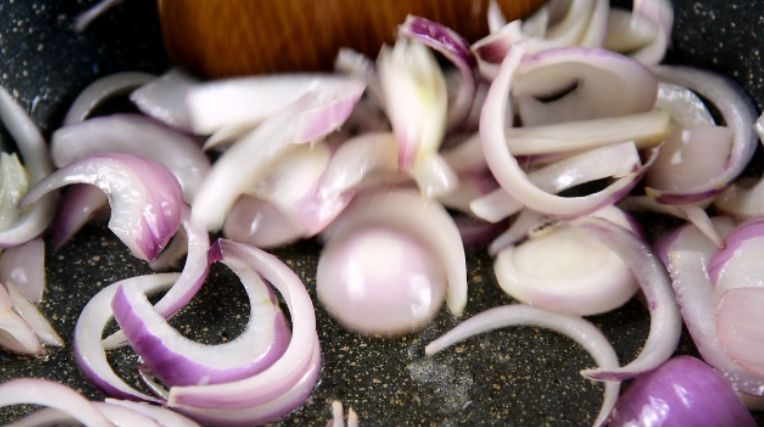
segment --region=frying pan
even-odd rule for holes
[[[578,371],[593,364],[589,356],[571,341],[556,334],[533,328],[506,329],[475,337],[430,359],[424,356],[424,345],[458,323],[444,309],[432,324],[417,334],[395,339],[361,337],[344,331],[317,305],[318,329],[323,351],[323,370],[318,388],[304,406],[284,421],[283,425],[322,425],[330,418],[329,403],[337,398],[356,409],[365,425],[590,425],[600,406],[602,387],[583,379]],[[0,82],[15,95],[47,135],[59,125],[64,113],[78,92],[95,78],[118,71],[137,70],[159,73],[169,66],[161,41],[155,6],[153,0],[128,0],[78,35],[71,30],[73,17],[92,3],[88,0],[1,0],[0,5]],[[89,226],[59,251],[47,250],[47,290],[42,309],[67,342],[65,349],[50,349],[43,358],[21,357],[0,351],[0,381],[23,376],[45,377],[67,383],[91,398],[102,399],[103,395],[84,380],[73,361],[71,336],[79,312],[98,289],[117,280],[150,272],[147,266],[132,257],[102,223]],[[705,1],[675,0],[676,23],[669,60],[716,70],[734,77],[751,93],[760,109],[764,103],[764,12],[759,1]],[[234,275],[217,265],[199,296],[172,322],[183,334],[206,343],[219,343],[237,336],[246,322],[246,298]],[[620,310],[590,319],[611,339],[621,361],[631,360],[639,351],[648,331],[648,312],[634,299]],[[484,252],[469,255],[469,299],[464,318],[488,308],[513,302],[499,290],[492,273],[492,262]],[[301,276],[313,295],[319,244],[311,240],[276,252]],[[135,367],[138,359],[126,349],[109,355],[120,375],[139,385]],[[8,422],[31,409],[24,406],[0,411],[0,422]],[[677,352],[695,353],[686,333]],[[648,229],[658,230],[662,224],[648,217]]]

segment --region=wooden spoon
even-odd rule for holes
[[[193,72],[206,77],[218,77],[266,72],[331,69],[338,47],[350,47],[375,58],[382,43],[394,43],[396,27],[410,14],[423,16],[451,27],[472,42],[487,34],[486,11],[490,0],[183,0],[158,0],[161,21],[167,50],[174,60]],[[499,4],[508,20],[525,17],[541,5],[544,0],[500,0]]]

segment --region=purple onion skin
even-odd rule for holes
[[[750,413],[741,402],[728,382],[712,368],[699,359],[689,356],[679,356],[668,361],[655,370],[639,376],[623,394],[612,413],[609,426],[674,427],[720,427],[724,426],[737,427],[755,427],[756,423]]]

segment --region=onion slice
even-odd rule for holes
[[[186,103],[186,99],[190,91],[199,84],[197,80],[179,69],[172,69],[158,78],[147,83],[131,93],[130,98],[140,110],[149,116],[171,127],[184,131],[192,131],[192,123]]]
[[[214,231],[220,229],[228,212],[240,195],[244,193],[266,174],[269,165],[297,144],[317,141],[340,126],[347,118],[364,90],[364,85],[357,83],[346,87],[348,91],[340,94],[312,92],[297,101],[284,111],[272,117],[234,144],[216,161],[193,202],[192,221],[201,224],[209,230]]]
[[[507,94],[510,89],[514,72],[520,62],[524,48],[521,44],[513,48],[502,64],[499,76],[493,82],[481,117],[480,134],[488,165],[500,185],[517,201],[530,208],[546,214],[570,217],[591,212],[620,198],[630,190],[639,174],[638,170],[619,179],[604,190],[588,196],[567,198],[549,194],[535,186],[523,172],[516,160],[509,152],[505,144],[506,138],[504,118],[509,107]]]
[[[102,289],[84,307],[76,324],[74,334],[74,345],[75,359],[83,374],[94,385],[110,396],[135,400],[140,400],[159,403],[158,399],[136,390],[116,375],[109,365],[101,340],[104,329],[113,316],[111,303],[118,289],[125,284],[131,284],[138,287],[146,293],[153,293],[170,287],[177,280],[179,273],[164,273],[142,276],[138,276],[117,282]]]
[[[31,183],[36,183],[51,173],[52,169],[48,156],[48,148],[39,130],[29,116],[5,89],[0,86],[0,119],[16,142],[30,176]],[[0,231],[0,248],[12,247],[37,237],[50,224],[55,212],[55,197],[51,195],[43,198],[37,203],[24,209],[12,225]]]
[[[224,254],[220,260],[235,272],[244,286],[250,300],[250,311],[248,324],[244,332],[234,340],[219,345],[206,345],[195,342],[185,337],[167,323],[149,302],[145,294],[137,286],[122,285],[115,294],[112,304],[114,315],[131,346],[141,357],[144,364],[160,379],[169,386],[184,385],[200,385],[225,383],[252,376],[264,370],[280,357],[289,340],[289,329],[278,304],[271,299],[268,288],[258,275],[235,258],[231,259]]]
[[[618,358],[613,348],[604,335],[593,325],[582,318],[562,315],[519,304],[493,308],[478,314],[464,321],[437,339],[428,344],[425,349],[425,353],[429,356],[437,353],[450,346],[475,335],[503,327],[516,326],[534,326],[549,329],[569,337],[587,350],[598,365],[598,370],[615,370],[618,366]],[[603,404],[594,423],[595,427],[605,424],[616,402],[621,381],[605,381],[604,388]]]
[[[261,248],[270,248],[282,246],[294,242],[303,236],[303,230],[285,215],[283,211],[273,203],[253,196],[243,195],[237,201],[228,213],[223,226],[223,233],[225,237],[231,240],[252,245]]]
[[[293,271],[275,257],[256,248],[225,240],[218,240],[222,257],[233,259],[251,269],[278,289],[289,310],[292,326],[292,338],[282,356],[266,369],[258,374],[247,378],[222,384],[187,386],[175,386],[170,389],[168,399],[168,407],[190,407],[224,409],[242,409],[258,405],[272,400],[290,390],[304,375],[308,370],[317,338],[315,326],[315,316],[312,301],[303,284]]]
[[[110,405],[123,407],[137,413],[147,416],[151,418],[162,426],[167,427],[197,427],[200,425],[191,419],[184,416],[167,408],[142,402],[137,402],[126,400],[120,400],[108,398],[104,402]]]
[[[68,110],[63,122],[64,127],[84,121],[92,112],[95,109],[105,101],[115,96],[124,94],[153,80],[156,76],[147,73],[139,72],[119,72],[97,79],[87,86],[77,97]]]
[[[717,329],[719,336],[719,340],[728,355],[741,366],[759,375],[764,375],[764,350],[762,346],[762,335],[761,326],[764,321],[764,312],[761,308],[764,303],[764,289],[750,287],[744,288],[727,289],[720,298],[716,314]]]
[[[442,54],[458,68],[460,75],[460,82],[458,90],[449,109],[447,119],[448,127],[452,128],[461,125],[464,121],[472,106],[477,84],[475,72],[476,62],[468,43],[463,37],[452,30],[438,23],[422,17],[409,15],[406,20],[398,29],[398,34],[405,36],[422,43]]]
[[[64,195],[52,227],[52,234],[51,239],[54,249],[60,248],[67,242],[81,229],[90,221],[109,206],[108,196],[97,187],[85,184],[77,184],[71,186]]]
[[[177,179],[183,190],[185,200],[190,204],[210,168],[210,162],[195,142],[186,135],[168,128],[142,116],[130,114],[116,114],[111,116],[94,118],[82,123],[58,129],[53,135],[51,146],[51,155],[56,166],[62,167],[93,154],[103,152],[120,152],[143,156],[163,164]]]
[[[752,129],[755,118],[754,109],[749,98],[736,83],[729,79],[713,73],[688,67],[672,66],[656,66],[651,68],[661,80],[685,86],[703,96],[716,106],[733,134],[732,148],[723,171],[713,178],[681,191],[673,191],[646,187],[647,194],[664,203],[683,203],[710,198],[720,192],[741,173],[752,157],[757,145],[756,136]]]
[[[209,259],[210,246],[209,235],[204,229],[194,225],[190,222],[188,212],[184,212],[182,223],[187,252],[186,260],[182,272],[171,288],[155,303],[153,310],[159,315],[167,319],[171,318],[183,307],[188,304],[201,287],[206,279],[209,271],[211,261]],[[104,347],[108,350],[122,345],[125,341],[125,337],[122,331],[118,331],[104,340]]]
[[[44,350],[35,332],[17,313],[13,311],[13,301],[6,288],[0,285],[0,346],[14,352],[22,354],[42,354]]]
[[[36,306],[17,290],[15,285],[11,284],[6,284],[7,290],[12,302],[14,311],[22,318],[42,341],[46,344],[57,347],[63,347],[64,343],[62,339],[53,328],[48,321]]]
[[[93,405],[93,404],[71,388],[61,384],[47,380],[22,378],[13,380],[0,384],[0,406],[6,406],[20,404],[32,404],[46,406],[60,410],[70,414],[73,418],[89,427],[111,427],[112,425]]]
[[[12,285],[28,300],[34,303],[39,303],[42,299],[46,284],[45,265],[45,244],[41,238],[36,238],[22,245],[7,249],[0,256],[0,283],[7,285]]]
[[[76,183],[95,185],[107,194],[112,210],[109,227],[131,251],[136,257],[146,260],[154,259],[176,231],[180,223],[181,211],[183,204],[180,186],[164,166],[150,159],[126,153],[98,153],[70,164],[54,173],[37,184],[22,200],[22,205],[28,206],[57,188]]]
[[[592,370],[585,372],[588,377],[599,380],[618,379],[627,379],[655,368],[667,360],[675,350],[679,341],[682,327],[681,317],[673,296],[670,280],[662,264],[652,253],[649,248],[630,232],[623,228],[604,220],[589,217],[576,220],[572,223],[588,230],[603,243],[620,256],[636,278],[646,299],[651,318],[649,335],[640,354],[629,364],[613,370],[604,369]]]
[[[448,285],[446,299],[449,310],[456,316],[461,315],[467,302],[467,275],[465,254],[459,231],[451,217],[441,205],[410,190],[398,190],[379,193],[375,193],[362,197],[357,197],[329,230],[331,236],[335,236],[362,225],[376,225],[389,227],[403,231],[417,237],[439,260],[445,271]]]
[[[520,116],[525,127],[570,121],[622,116],[649,111],[654,106],[658,91],[658,81],[649,68],[632,59],[603,49],[559,48],[544,51],[524,57],[513,83],[512,93],[517,99]],[[560,99],[544,102],[538,98],[556,97]]]

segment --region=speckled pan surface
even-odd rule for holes
[[[362,338],[343,331],[318,307],[317,312],[324,366],[319,387],[304,407],[285,421],[285,425],[323,425],[329,417],[330,400],[340,399],[356,409],[365,425],[590,425],[600,405],[601,387],[579,377],[578,370],[591,366],[592,360],[569,340],[549,332],[528,328],[504,330],[477,337],[431,358],[424,358],[423,345],[458,323],[444,311],[431,326],[417,334],[401,339]],[[152,0],[128,0],[79,36],[71,31],[72,17],[91,1],[0,0],[0,80],[32,114],[47,134],[59,124],[66,109],[78,91],[95,78],[115,71],[134,70],[160,72],[167,67]],[[0,381],[22,376],[41,376],[66,382],[93,398],[104,397],[83,380],[72,360],[71,334],[79,312],[90,297],[103,285],[150,270],[132,257],[103,226],[90,226],[62,250],[47,253],[49,285],[43,309],[67,342],[67,348],[50,350],[44,359],[21,358],[0,351]],[[764,62],[761,57],[764,46],[764,4],[760,1],[676,1],[677,16],[671,60],[719,70],[736,78],[753,94],[760,108],[764,103]],[[234,337],[246,322],[246,297],[231,273],[217,266],[205,288],[190,307],[172,322],[186,335],[212,344]],[[592,319],[613,342],[621,361],[628,361],[638,353],[648,330],[647,313],[636,301],[618,311]],[[490,307],[512,302],[497,287],[491,271],[491,261],[484,253],[469,257],[470,295],[465,317]],[[313,293],[319,246],[312,241],[277,252],[295,269]],[[134,367],[137,359],[126,350],[111,355],[120,372],[137,383]],[[29,408],[0,410],[0,422],[10,421]],[[685,336],[680,352],[693,351]]]

